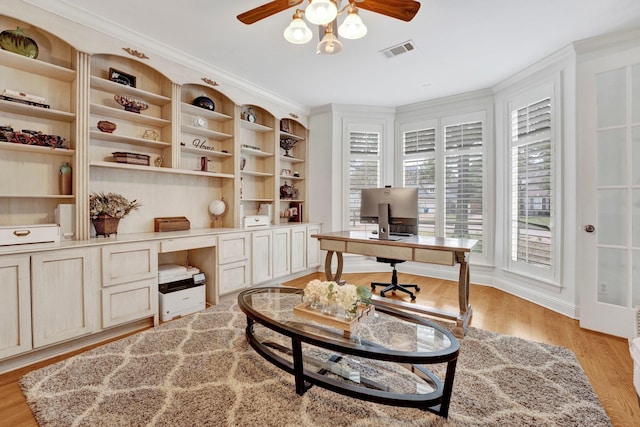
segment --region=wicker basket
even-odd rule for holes
[[[96,236],[103,236],[108,237],[112,234],[117,234],[117,230],[120,218],[116,218],[105,215],[99,215],[97,218],[92,220],[94,227],[96,231]]]

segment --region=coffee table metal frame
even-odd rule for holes
[[[314,385],[351,397],[373,402],[402,407],[413,407],[432,412],[446,418],[448,414],[459,349],[459,342],[451,333],[425,319],[378,303],[374,300],[375,310],[409,322],[431,327],[443,333],[450,341],[451,345],[446,349],[424,352],[412,352],[389,349],[381,345],[362,340],[361,344],[343,339],[339,332],[335,332],[335,339],[305,331],[294,326],[278,322],[253,308],[246,300],[253,294],[272,292],[303,294],[302,289],[275,287],[262,287],[243,291],[238,296],[239,307],[247,316],[246,338],[254,350],[271,363],[294,376],[296,393],[302,395]],[[305,369],[302,347],[302,342],[342,354],[370,359],[402,364],[417,376],[431,385],[435,390],[426,394],[401,394],[354,385],[327,377],[322,370],[317,372]],[[255,322],[280,334],[291,338],[291,350],[293,362],[275,353],[272,348],[259,340],[254,333]],[[424,366],[439,363],[447,363],[444,383]]]

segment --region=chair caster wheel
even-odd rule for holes
[[[420,290],[420,288],[418,287],[416,287],[416,291],[419,292]]]
[[[414,296],[411,297],[411,301],[412,303],[416,302],[416,297]]]
[[[380,292],[380,296],[383,297],[385,297],[385,293],[384,292]]]

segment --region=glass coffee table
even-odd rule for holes
[[[262,357],[295,377],[296,394],[302,395],[314,385],[355,398],[390,405],[421,408],[447,418],[459,349],[459,343],[452,333],[429,321],[386,305],[378,305],[373,301],[374,309],[352,326],[350,333],[294,314],[294,308],[303,302],[303,290],[283,287],[263,287],[243,291],[238,296],[239,307],[247,316],[246,336],[249,343]]]

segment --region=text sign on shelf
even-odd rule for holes
[[[194,149],[195,148],[203,150],[215,151],[215,148],[206,144],[208,140],[204,139],[197,138],[192,141],[192,145]]]

